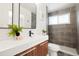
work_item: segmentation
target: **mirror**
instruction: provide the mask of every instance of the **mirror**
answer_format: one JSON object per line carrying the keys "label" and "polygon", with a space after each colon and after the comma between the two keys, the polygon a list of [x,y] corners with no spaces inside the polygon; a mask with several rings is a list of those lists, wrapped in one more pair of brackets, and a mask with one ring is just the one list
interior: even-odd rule
{"label": "mirror", "polygon": [[35,29],[36,27],[36,5],[33,3],[20,3],[20,10],[19,8],[20,12],[20,17],[19,21],[18,21],[20,26],[26,29]]}
{"label": "mirror", "polygon": [[13,19],[12,14],[12,10],[13,12],[12,5],[14,4],[10,3],[0,3],[0,28],[8,28],[8,25],[13,23],[12,20],[13,20],[12,17]]}

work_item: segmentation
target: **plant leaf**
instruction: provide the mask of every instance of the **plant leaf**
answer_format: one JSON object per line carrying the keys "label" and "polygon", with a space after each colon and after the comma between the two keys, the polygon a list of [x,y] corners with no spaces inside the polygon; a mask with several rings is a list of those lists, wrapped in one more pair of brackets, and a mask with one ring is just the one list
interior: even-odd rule
{"label": "plant leaf", "polygon": [[8,28],[12,30],[9,32],[9,36],[15,36],[17,32],[18,32],[22,31],[22,27],[19,26],[19,28],[17,25],[13,24],[14,25],[8,25]]}

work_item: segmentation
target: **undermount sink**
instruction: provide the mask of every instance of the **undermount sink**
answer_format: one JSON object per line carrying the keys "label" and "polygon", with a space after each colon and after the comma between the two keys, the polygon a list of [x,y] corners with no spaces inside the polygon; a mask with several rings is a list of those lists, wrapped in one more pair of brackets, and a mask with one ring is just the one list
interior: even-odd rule
{"label": "undermount sink", "polygon": [[29,48],[34,46],[46,40],[48,40],[48,36],[44,36],[40,35],[42,36],[38,35],[36,36],[28,37],[24,36],[26,37],[22,37],[24,38],[20,40],[10,39],[0,41],[0,55],[6,55],[8,54],[4,54],[9,52],[12,53],[7,55],[13,55],[18,52]]}

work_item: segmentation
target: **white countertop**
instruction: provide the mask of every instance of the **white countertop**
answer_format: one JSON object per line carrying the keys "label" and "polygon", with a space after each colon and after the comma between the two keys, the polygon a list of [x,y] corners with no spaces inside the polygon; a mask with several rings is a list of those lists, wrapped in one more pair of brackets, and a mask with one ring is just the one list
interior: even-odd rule
{"label": "white countertop", "polygon": [[3,56],[9,56],[16,55],[16,54],[21,52],[34,46],[44,41],[48,40],[48,36],[47,35],[43,36],[29,37],[24,38],[21,40],[12,40],[14,39],[4,40],[0,41],[0,55]]}

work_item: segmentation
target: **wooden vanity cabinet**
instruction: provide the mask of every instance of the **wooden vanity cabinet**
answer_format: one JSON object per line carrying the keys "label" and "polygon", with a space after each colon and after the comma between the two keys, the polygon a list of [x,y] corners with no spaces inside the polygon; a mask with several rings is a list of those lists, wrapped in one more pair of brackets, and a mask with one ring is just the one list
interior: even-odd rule
{"label": "wooden vanity cabinet", "polygon": [[37,54],[37,48],[35,47],[33,47],[29,49],[15,55],[16,56],[36,56]]}
{"label": "wooden vanity cabinet", "polygon": [[35,47],[31,49],[22,54],[22,56],[36,56],[37,55],[37,51],[36,47]]}
{"label": "wooden vanity cabinet", "polygon": [[48,52],[48,42],[43,42],[45,43],[40,44],[41,54],[42,56],[46,56]]}
{"label": "wooden vanity cabinet", "polygon": [[48,52],[48,41],[44,41],[46,42],[43,42],[27,50],[15,55],[16,56],[46,56]]}
{"label": "wooden vanity cabinet", "polygon": [[48,41],[46,41],[42,43],[37,46],[37,56],[46,56],[48,52]]}

